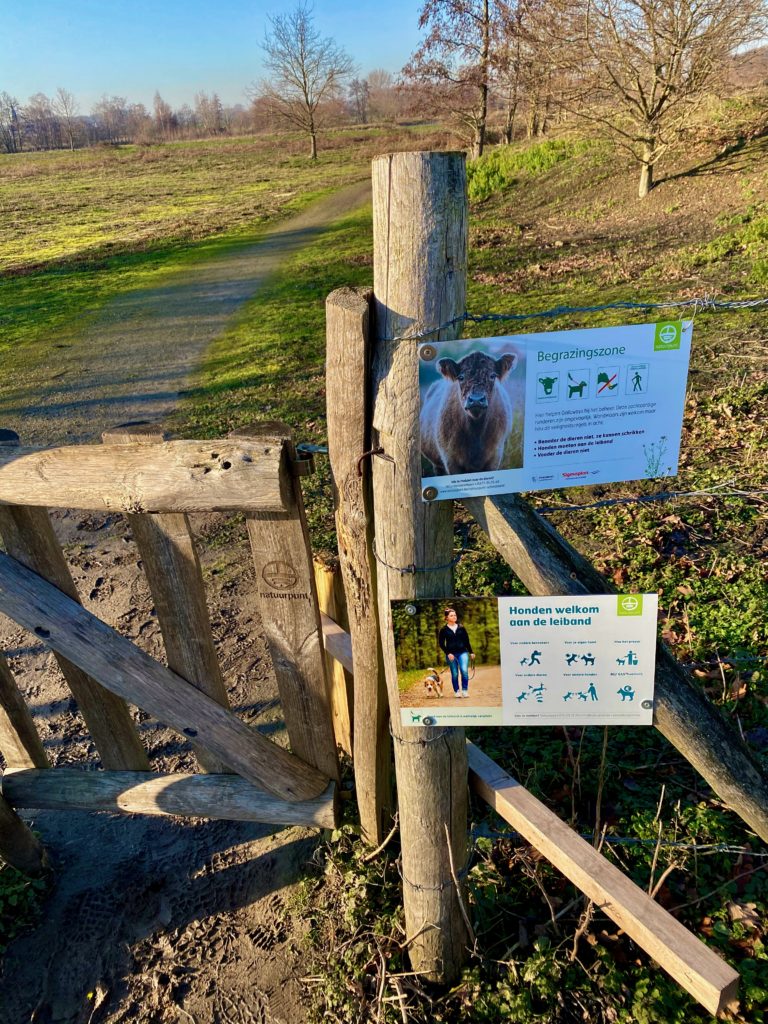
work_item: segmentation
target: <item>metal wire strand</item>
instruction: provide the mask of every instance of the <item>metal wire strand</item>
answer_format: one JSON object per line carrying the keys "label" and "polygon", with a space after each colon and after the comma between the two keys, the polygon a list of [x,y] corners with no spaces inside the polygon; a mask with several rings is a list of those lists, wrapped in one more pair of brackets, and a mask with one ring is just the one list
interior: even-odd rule
{"label": "metal wire strand", "polygon": [[398,572],[402,575],[412,575],[418,573],[423,573],[434,572],[451,568],[457,565],[466,552],[466,544],[462,549],[451,561],[440,565],[425,567],[417,566],[413,564],[406,566],[396,566],[385,561],[379,554],[376,547],[375,537],[372,544],[372,549],[375,559],[383,566],[391,570]]}
{"label": "metal wire strand", "polygon": [[[558,306],[538,312],[497,314],[493,313],[474,314],[467,311],[437,326],[412,333],[381,339],[385,342],[418,341],[427,338],[463,323],[488,323],[523,322],[534,319],[545,319],[577,314],[602,312],[612,310],[624,310],[647,311],[659,309],[690,309],[694,315],[703,312],[725,312],[731,310],[760,309],[768,306],[768,298],[737,300],[719,300],[706,296],[701,296],[696,298],[683,300],[635,302],[626,301],[586,306]],[[462,339],[469,341],[474,339]]]}

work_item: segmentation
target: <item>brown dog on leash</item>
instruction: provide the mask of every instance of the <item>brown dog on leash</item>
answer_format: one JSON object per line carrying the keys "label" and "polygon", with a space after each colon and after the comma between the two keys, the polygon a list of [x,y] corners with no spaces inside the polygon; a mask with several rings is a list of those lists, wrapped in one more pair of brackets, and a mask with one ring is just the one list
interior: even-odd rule
{"label": "brown dog on leash", "polygon": [[443,698],[443,685],[440,677],[440,673],[433,667],[429,667],[423,681],[425,688],[427,698]]}

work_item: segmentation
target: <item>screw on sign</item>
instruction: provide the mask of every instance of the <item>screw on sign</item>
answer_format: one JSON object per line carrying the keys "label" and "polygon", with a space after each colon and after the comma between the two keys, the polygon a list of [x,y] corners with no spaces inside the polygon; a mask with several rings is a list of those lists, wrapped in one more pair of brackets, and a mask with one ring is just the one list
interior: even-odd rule
{"label": "screw on sign", "polygon": [[279,590],[289,590],[294,588],[298,581],[298,576],[293,566],[288,563],[280,561],[273,561],[266,564],[262,571],[262,578],[272,589]]}

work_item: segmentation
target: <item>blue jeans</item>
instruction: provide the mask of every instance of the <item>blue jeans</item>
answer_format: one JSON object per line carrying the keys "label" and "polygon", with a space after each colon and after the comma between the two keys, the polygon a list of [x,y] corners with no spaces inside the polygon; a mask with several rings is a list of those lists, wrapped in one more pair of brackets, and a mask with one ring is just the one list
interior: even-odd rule
{"label": "blue jeans", "polygon": [[468,691],[469,675],[469,662],[470,656],[468,652],[464,652],[458,655],[455,655],[453,660],[447,659],[447,662],[450,668],[452,685],[455,693],[459,693],[459,672],[461,676],[461,686],[464,692]]}

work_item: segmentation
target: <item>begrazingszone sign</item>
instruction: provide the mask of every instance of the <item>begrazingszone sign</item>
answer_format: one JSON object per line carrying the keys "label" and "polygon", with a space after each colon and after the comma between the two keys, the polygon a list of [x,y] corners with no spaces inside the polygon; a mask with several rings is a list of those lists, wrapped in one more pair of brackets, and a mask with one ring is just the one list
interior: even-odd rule
{"label": "begrazingszone sign", "polygon": [[427,501],[671,476],[677,471],[693,322],[673,321],[661,323],[420,344],[419,349],[420,425],[423,497]]}

